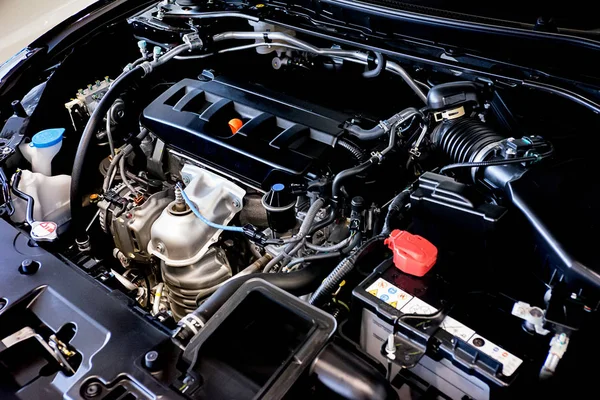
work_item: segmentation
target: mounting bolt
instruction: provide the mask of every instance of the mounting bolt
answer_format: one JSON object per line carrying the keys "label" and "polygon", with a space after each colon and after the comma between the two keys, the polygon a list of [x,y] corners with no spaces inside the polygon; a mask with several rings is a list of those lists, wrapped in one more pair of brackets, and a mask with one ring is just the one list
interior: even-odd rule
{"label": "mounting bolt", "polygon": [[240,202],[237,200],[233,200],[232,204],[235,208],[239,208],[240,206]]}
{"label": "mounting bolt", "polygon": [[155,371],[158,369],[159,359],[159,353],[156,351],[150,351],[145,354],[144,360],[144,364],[147,369],[151,371]]}
{"label": "mounting bolt", "polygon": [[40,263],[34,260],[28,259],[26,259],[22,261],[20,266],[18,270],[21,274],[26,275],[32,275],[38,272],[38,271],[40,267]]}
{"label": "mounting bolt", "polygon": [[97,383],[93,383],[93,384],[88,385],[85,389],[84,393],[86,397],[90,398],[98,396],[101,392],[101,387]]}
{"label": "mounting bolt", "polygon": [[165,249],[165,247],[163,243],[158,243],[156,247],[157,251],[160,253],[164,253]]}

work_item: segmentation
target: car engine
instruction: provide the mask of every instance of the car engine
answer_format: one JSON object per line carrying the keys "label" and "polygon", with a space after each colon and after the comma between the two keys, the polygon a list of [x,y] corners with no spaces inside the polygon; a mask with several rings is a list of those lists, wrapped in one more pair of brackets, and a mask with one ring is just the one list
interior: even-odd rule
{"label": "car engine", "polygon": [[552,398],[573,385],[584,388],[580,362],[595,340],[600,282],[600,267],[592,247],[598,212],[593,174],[594,139],[586,140],[582,132],[597,130],[600,106],[588,97],[552,85],[499,78],[483,68],[431,65],[392,44],[365,45],[315,23],[313,31],[302,26],[312,18],[276,3],[164,1],[121,12],[84,40],[59,51],[47,68],[22,82],[2,120],[6,121],[0,135],[2,243],[7,265],[0,291],[0,373],[7,396],[38,398],[50,384],[49,397],[117,399],[152,398],[222,399],[278,398],[421,399],[488,399],[535,396]]}

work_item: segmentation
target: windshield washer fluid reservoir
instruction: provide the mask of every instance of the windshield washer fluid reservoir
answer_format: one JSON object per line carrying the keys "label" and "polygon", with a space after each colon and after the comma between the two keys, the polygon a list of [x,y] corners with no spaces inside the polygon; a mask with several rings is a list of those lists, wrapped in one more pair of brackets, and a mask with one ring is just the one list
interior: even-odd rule
{"label": "windshield washer fluid reservoir", "polygon": [[41,131],[34,135],[29,143],[23,142],[19,147],[19,149],[25,158],[31,163],[33,172],[43,174],[47,176],[51,176],[51,162],[62,146],[62,140],[65,129],[63,128],[56,128]]}
{"label": "windshield washer fluid reservoir", "polygon": [[[71,177],[67,175],[60,175],[52,177],[39,173],[35,173],[27,170],[23,170],[18,189],[31,196],[34,200],[34,210],[33,215],[35,220],[40,221],[50,221],[54,222],[59,226],[69,221],[71,216],[70,209],[70,191]],[[21,222],[25,221],[27,202],[17,197],[13,197],[15,212],[10,218],[15,222]]]}

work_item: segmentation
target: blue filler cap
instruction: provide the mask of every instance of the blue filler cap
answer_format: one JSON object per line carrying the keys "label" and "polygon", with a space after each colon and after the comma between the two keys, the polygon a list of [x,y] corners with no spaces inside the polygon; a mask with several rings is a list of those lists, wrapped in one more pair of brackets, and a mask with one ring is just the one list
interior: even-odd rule
{"label": "blue filler cap", "polygon": [[276,184],[274,184],[271,189],[276,192],[278,192],[284,190],[285,187],[284,184],[278,183]]}
{"label": "blue filler cap", "polygon": [[62,128],[54,128],[41,131],[36,134],[32,137],[31,146],[38,148],[45,148],[50,147],[62,141],[63,135],[66,129]]}

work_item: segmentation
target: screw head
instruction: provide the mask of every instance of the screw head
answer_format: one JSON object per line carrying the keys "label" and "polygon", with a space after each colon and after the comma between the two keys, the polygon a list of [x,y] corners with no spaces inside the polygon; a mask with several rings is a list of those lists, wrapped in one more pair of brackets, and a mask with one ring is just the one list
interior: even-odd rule
{"label": "screw head", "polygon": [[100,385],[99,385],[95,383],[88,385],[85,389],[85,396],[88,397],[95,397],[99,395],[101,391],[101,389]]}
{"label": "screw head", "polygon": [[163,243],[158,243],[156,247],[157,251],[161,253],[164,253],[165,249],[165,247]]}

